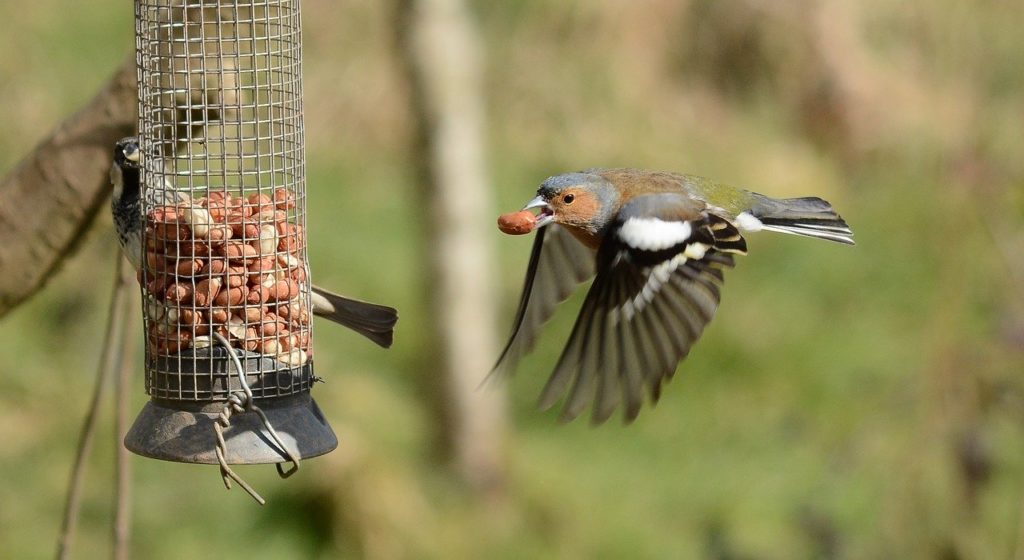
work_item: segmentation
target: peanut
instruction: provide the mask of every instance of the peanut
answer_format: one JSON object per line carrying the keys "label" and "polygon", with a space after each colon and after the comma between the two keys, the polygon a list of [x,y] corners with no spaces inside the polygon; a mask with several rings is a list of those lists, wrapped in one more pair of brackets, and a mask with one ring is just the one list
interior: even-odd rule
{"label": "peanut", "polygon": [[264,276],[268,274],[272,274],[276,267],[276,263],[274,257],[263,257],[254,261],[248,265],[247,269],[249,277],[249,281],[257,284],[261,283]]}
{"label": "peanut", "polygon": [[257,285],[252,287],[247,294],[246,301],[247,304],[261,306],[266,303],[272,294],[272,290],[262,285]]}
{"label": "peanut", "polygon": [[208,208],[210,204],[221,204],[226,206],[230,197],[230,194],[224,191],[213,191],[208,193],[207,197],[205,197],[206,201],[206,205]]}
{"label": "peanut", "polygon": [[[204,279],[196,285],[194,300],[196,306],[205,308],[215,301],[216,301],[220,294],[223,283],[223,281],[218,277]],[[215,321],[219,323],[224,321]]]}
{"label": "peanut", "polygon": [[156,274],[150,276],[150,277],[146,284],[146,290],[151,294],[162,296],[167,287],[173,281],[172,277],[164,274]]}
{"label": "peanut", "polygon": [[537,218],[529,209],[517,212],[511,213],[501,215],[498,219],[498,227],[504,233],[511,235],[520,235],[530,233],[535,227],[537,222]]}
{"label": "peanut", "polygon": [[284,330],[280,333],[279,340],[280,348],[286,352],[290,351],[298,347],[299,343],[299,339],[297,335]]}
{"label": "peanut", "polygon": [[258,232],[258,236],[257,249],[261,255],[271,255],[276,251],[278,244],[278,234],[276,226],[265,224],[259,227]]}
{"label": "peanut", "polygon": [[261,321],[266,313],[270,312],[264,307],[246,306],[243,310],[245,316],[245,320],[249,323],[256,323]]}
{"label": "peanut", "polygon": [[181,215],[184,220],[191,228],[194,237],[202,239],[209,237],[210,229],[214,222],[209,211],[206,209],[199,207],[179,205],[178,208]]}
{"label": "peanut", "polygon": [[252,209],[252,213],[259,213],[268,210],[273,211],[275,208],[274,200],[270,195],[259,193],[254,193],[248,197],[246,206],[250,207]]}
{"label": "peanut", "polygon": [[243,262],[247,263],[254,259],[258,258],[258,251],[251,246],[239,241],[228,241],[217,251],[220,255],[225,257],[232,261],[239,262]]}
{"label": "peanut", "polygon": [[268,355],[276,355],[279,351],[279,344],[276,338],[268,338],[259,342],[256,351]]}
{"label": "peanut", "polygon": [[307,330],[302,330],[297,333],[299,340],[299,344],[302,349],[308,352],[310,347],[310,332]]}
{"label": "peanut", "polygon": [[157,354],[168,355],[175,354],[188,347],[192,340],[192,334],[186,330],[178,330],[167,333],[155,333],[154,337]]}
{"label": "peanut", "polygon": [[193,292],[193,288],[190,283],[180,282],[174,282],[165,290],[165,301],[182,304],[190,302],[192,300]]}
{"label": "peanut", "polygon": [[277,282],[270,288],[270,294],[269,299],[275,301],[286,301],[295,298],[299,293],[299,289],[298,284],[293,280],[288,278]]}
{"label": "peanut", "polygon": [[145,302],[145,308],[146,316],[150,318],[153,321],[160,321],[166,314],[166,306],[157,301],[155,297],[148,295]]}
{"label": "peanut", "polygon": [[259,328],[260,334],[264,337],[271,337],[287,329],[284,322],[274,314],[268,310],[259,321]]}
{"label": "peanut", "polygon": [[176,207],[170,206],[163,206],[153,209],[148,215],[149,220],[155,223],[174,223],[178,222],[179,218]]}
{"label": "peanut", "polygon": [[232,337],[239,339],[244,339],[246,336],[246,328],[244,320],[237,316],[232,315],[225,327]]}
{"label": "peanut", "polygon": [[248,221],[249,219],[243,211],[237,210],[226,215],[225,222],[231,229],[233,238],[250,239],[255,238],[258,231],[254,224],[251,228],[246,228],[247,225],[251,225]]}
{"label": "peanut", "polygon": [[203,269],[205,264],[202,259],[191,259],[180,260],[177,265],[176,271],[179,276],[194,276],[200,273]]}
{"label": "peanut", "polygon": [[227,206],[222,202],[211,202],[213,201],[207,203],[206,207],[211,216],[211,217],[214,222],[223,222],[227,213]]}
{"label": "peanut", "polygon": [[277,225],[287,221],[287,213],[279,210],[265,210],[253,215],[252,219],[257,223],[262,224],[272,224]]}
{"label": "peanut", "polygon": [[208,237],[211,242],[219,242],[231,239],[233,237],[233,233],[229,226],[225,224],[215,224],[210,227],[208,234]]}
{"label": "peanut", "polygon": [[284,267],[290,269],[299,267],[302,263],[298,258],[293,255],[286,253],[282,253],[278,255],[278,262]]}
{"label": "peanut", "polygon": [[304,364],[308,361],[308,355],[301,349],[296,348],[276,356],[278,360],[286,364],[294,366],[300,366]]}
{"label": "peanut", "polygon": [[227,323],[229,316],[227,310],[223,308],[213,308],[210,312],[210,316],[213,323],[220,324]]}
{"label": "peanut", "polygon": [[208,269],[210,275],[215,276],[223,274],[230,267],[226,259],[220,258],[211,259]]}
{"label": "peanut", "polygon": [[146,266],[148,270],[158,273],[174,272],[176,267],[173,262],[166,259],[162,253],[150,252],[146,252]]}
{"label": "peanut", "polygon": [[244,286],[245,285],[233,288],[223,288],[214,300],[214,304],[218,306],[239,306],[244,304],[249,290]]}
{"label": "peanut", "polygon": [[177,255],[184,257],[204,258],[209,256],[210,250],[208,243],[202,240],[180,240],[171,248],[175,249]]}
{"label": "peanut", "polygon": [[286,211],[295,208],[295,194],[286,188],[281,188],[274,190],[274,201],[278,210]]}
{"label": "peanut", "polygon": [[238,265],[230,265],[225,276],[227,286],[234,288],[244,285],[246,282],[246,267]]}
{"label": "peanut", "polygon": [[301,226],[287,222],[282,222],[278,224],[278,230],[280,237],[278,248],[281,251],[294,253],[305,247],[305,240],[303,230]]}
{"label": "peanut", "polygon": [[194,327],[206,323],[205,318],[201,312],[187,307],[179,309],[179,321],[184,326],[192,326]]}
{"label": "peanut", "polygon": [[243,342],[244,348],[248,351],[256,351],[257,348],[260,341],[255,328],[251,327],[246,327]]}

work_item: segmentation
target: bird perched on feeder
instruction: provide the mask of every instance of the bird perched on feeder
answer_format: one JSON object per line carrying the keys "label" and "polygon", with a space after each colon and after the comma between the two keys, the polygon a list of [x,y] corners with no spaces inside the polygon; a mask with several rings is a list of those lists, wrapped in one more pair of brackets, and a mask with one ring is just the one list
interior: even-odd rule
{"label": "bird perched on feeder", "polygon": [[508,234],[537,231],[511,336],[494,369],[509,371],[534,344],[540,327],[577,285],[596,274],[567,343],[541,395],[540,406],[548,409],[567,393],[561,419],[572,420],[593,402],[593,423],[602,423],[623,401],[626,422],[636,419],[647,390],[653,403],[659,399],[661,388],[699,337],[718,307],[724,269],[734,266],[733,254],[746,254],[744,233],[767,230],[854,244],[852,231],[827,201],[815,197],[776,199],[691,175],[633,169],[594,169],[547,178],[522,211],[499,217],[499,227]]}
{"label": "bird perched on feeder", "polygon": [[[141,188],[140,173],[142,166],[142,154],[137,137],[126,137],[116,143],[110,173],[113,189],[111,205],[114,223],[123,252],[136,270],[140,269],[142,258],[142,240],[144,225],[142,198],[144,189],[148,209],[164,205],[173,205],[186,199],[182,194],[166,183],[164,188]],[[314,285],[311,288],[311,305],[314,314],[352,329],[385,348],[391,347],[393,339],[393,330],[397,320],[397,312],[394,308],[356,300],[339,295]]]}

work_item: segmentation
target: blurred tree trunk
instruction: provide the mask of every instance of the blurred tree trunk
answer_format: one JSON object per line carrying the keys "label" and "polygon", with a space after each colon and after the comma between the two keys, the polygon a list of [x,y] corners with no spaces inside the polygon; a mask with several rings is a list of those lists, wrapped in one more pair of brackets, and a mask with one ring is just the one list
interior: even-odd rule
{"label": "blurred tree trunk", "polygon": [[500,492],[503,479],[503,436],[505,421],[504,393],[495,387],[479,388],[495,359],[497,348],[492,270],[492,248],[488,241],[493,225],[489,186],[483,154],[485,120],[479,54],[483,49],[465,4],[462,0],[396,0],[395,10],[397,41],[410,92],[415,143],[413,151],[418,178],[421,207],[426,209],[424,248],[430,273],[425,288],[431,316],[436,319],[435,339],[427,343],[439,350],[438,371],[425,372],[429,379],[443,379],[443,386],[432,394],[441,425],[440,448],[466,481],[477,490]]}
{"label": "blurred tree trunk", "polygon": [[0,271],[0,318],[39,290],[75,247],[110,192],[108,174],[113,144],[120,138],[132,134],[136,125],[136,78],[135,61],[133,56],[121,68],[107,85],[89,104],[60,124],[0,182]]}

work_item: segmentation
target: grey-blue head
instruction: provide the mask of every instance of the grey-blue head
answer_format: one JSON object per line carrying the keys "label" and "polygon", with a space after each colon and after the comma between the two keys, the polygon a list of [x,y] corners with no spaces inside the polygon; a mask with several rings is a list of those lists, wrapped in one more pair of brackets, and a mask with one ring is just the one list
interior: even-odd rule
{"label": "grey-blue head", "polygon": [[525,208],[540,208],[541,212],[536,227],[541,227],[553,222],[576,230],[580,233],[595,236],[602,232],[610,223],[619,208],[620,194],[613,184],[596,172],[584,171],[563,174],[548,178],[542,183],[537,192],[538,196],[529,202]]}

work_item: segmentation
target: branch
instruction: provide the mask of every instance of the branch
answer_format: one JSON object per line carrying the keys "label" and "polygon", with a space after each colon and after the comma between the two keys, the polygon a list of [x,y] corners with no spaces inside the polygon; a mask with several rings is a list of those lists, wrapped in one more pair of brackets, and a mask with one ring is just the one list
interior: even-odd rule
{"label": "branch", "polygon": [[136,125],[137,94],[135,59],[126,62],[102,91],[85,107],[59,125],[0,182],[0,241],[0,269],[6,272],[0,276],[0,318],[39,290],[67,256],[71,254],[109,193],[109,169],[113,144],[120,138],[132,134]]}
{"label": "branch", "polygon": [[116,258],[116,266],[107,325],[103,343],[103,350],[97,373],[89,409],[81,431],[65,507],[61,532],[58,538],[57,559],[63,560],[69,557],[72,540],[76,531],[86,464],[92,445],[98,421],[100,404],[106,379],[114,371],[120,372],[123,366],[125,339],[125,318],[129,309],[127,302],[133,276],[118,252]]}
{"label": "branch", "polygon": [[[138,332],[136,323],[139,312],[133,305],[124,305],[122,315],[124,322],[121,339],[121,366],[118,370],[114,393],[115,407],[115,445],[116,451],[115,476],[116,480],[115,493],[115,514],[113,528],[113,559],[118,560],[126,560],[131,557],[130,550],[131,537],[132,483],[131,454],[122,442],[128,430],[132,419],[130,412],[132,379],[137,367],[133,351]],[[119,257],[121,287],[126,288],[132,285],[132,270],[127,260]]]}

